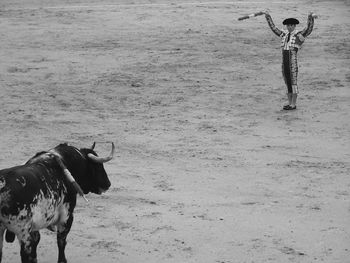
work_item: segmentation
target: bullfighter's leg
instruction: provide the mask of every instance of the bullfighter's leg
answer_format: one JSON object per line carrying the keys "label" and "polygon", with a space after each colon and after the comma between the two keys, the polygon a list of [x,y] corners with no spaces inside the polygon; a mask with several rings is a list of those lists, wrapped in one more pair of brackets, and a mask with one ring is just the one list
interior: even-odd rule
{"label": "bullfighter's leg", "polygon": [[4,227],[0,225],[0,263],[2,262],[2,256],[3,242],[3,238],[5,230],[5,229]]}
{"label": "bullfighter's leg", "polygon": [[58,251],[58,263],[67,263],[67,260],[65,256],[65,248],[67,243],[66,240],[68,234],[71,228],[73,221],[73,216],[71,215],[67,221],[67,222],[61,225],[58,225],[57,239]]}
{"label": "bullfighter's leg", "polygon": [[40,240],[40,235],[39,231],[34,231],[17,239],[20,239],[21,251],[20,251],[22,263],[37,263],[37,246]]}

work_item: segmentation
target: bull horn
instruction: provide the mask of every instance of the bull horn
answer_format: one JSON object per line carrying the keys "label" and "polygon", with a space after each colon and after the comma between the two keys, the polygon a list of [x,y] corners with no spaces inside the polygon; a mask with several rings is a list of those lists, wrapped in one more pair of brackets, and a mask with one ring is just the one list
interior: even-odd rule
{"label": "bull horn", "polygon": [[92,146],[89,148],[92,150],[95,148],[96,142],[94,142]]}
{"label": "bull horn", "polygon": [[107,157],[99,157],[94,155],[90,153],[88,155],[89,159],[90,159],[95,162],[98,163],[104,163],[109,161],[113,159],[113,156],[115,151],[115,147],[113,141],[112,144],[112,149],[110,155]]}

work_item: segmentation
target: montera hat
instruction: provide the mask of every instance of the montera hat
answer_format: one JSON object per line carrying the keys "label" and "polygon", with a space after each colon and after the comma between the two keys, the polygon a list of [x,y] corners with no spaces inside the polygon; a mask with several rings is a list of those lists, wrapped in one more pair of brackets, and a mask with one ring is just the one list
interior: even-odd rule
{"label": "montera hat", "polygon": [[299,24],[299,21],[295,18],[288,18],[283,21],[283,25],[295,25]]}

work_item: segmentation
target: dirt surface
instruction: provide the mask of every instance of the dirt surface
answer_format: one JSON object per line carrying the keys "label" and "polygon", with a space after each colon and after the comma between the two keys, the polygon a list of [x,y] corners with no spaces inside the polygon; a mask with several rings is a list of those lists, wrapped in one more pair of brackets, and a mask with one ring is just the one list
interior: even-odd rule
{"label": "dirt surface", "polygon": [[[0,41],[1,169],[23,163],[37,152],[51,148],[64,141],[79,147],[88,147],[95,141],[114,141],[117,147],[116,159],[104,165],[112,182],[110,190],[101,196],[88,195],[89,205],[79,198],[72,229],[68,238],[67,257],[73,263],[198,262],[202,263],[285,262],[322,262],[343,263],[350,262],[350,164],[349,86],[350,80],[350,6],[348,1],[210,1],[180,1],[158,0],[151,1],[43,0],[0,0]],[[299,97],[297,110],[290,112],[281,111],[286,96],[281,71],[280,41],[270,30],[263,16],[239,22],[237,17],[267,8],[280,28],[284,18],[294,16],[301,21],[299,28],[304,28],[309,10],[319,14],[314,29],[299,53]],[[55,235],[43,229],[38,254],[39,263],[56,262],[57,252]],[[19,263],[19,245],[4,243],[3,263]],[[98,142],[96,150],[101,155],[109,154],[110,144]]]}

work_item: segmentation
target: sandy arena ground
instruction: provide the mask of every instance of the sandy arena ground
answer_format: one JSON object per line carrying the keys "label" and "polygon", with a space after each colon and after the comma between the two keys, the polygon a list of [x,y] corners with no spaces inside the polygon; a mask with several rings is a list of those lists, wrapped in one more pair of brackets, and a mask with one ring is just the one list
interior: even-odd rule
{"label": "sandy arena ground", "polygon": [[[134,0],[71,0],[0,0],[0,66],[1,144],[0,169],[21,164],[38,151],[50,149],[63,141],[79,147],[88,147],[95,141],[114,141],[117,147],[116,158],[105,165],[113,186],[102,196],[88,195],[89,205],[79,198],[72,229],[68,238],[67,255],[70,263],[169,263],[317,262],[350,263],[350,106],[349,102],[350,64],[350,5],[348,1],[297,0],[262,1]],[[294,16],[301,21],[299,28],[304,28],[309,10],[319,14],[313,31],[299,53],[299,83],[300,93],[297,111],[287,112],[280,110],[285,103],[285,89],[281,73],[280,40],[270,30],[263,16],[239,22],[237,17],[267,8],[279,27],[285,17]],[[40,263],[56,262],[57,252],[55,234],[43,229],[38,252]],[[19,263],[19,245],[5,243],[3,263]],[[96,149],[100,155],[107,155],[111,145],[101,142]]]}

